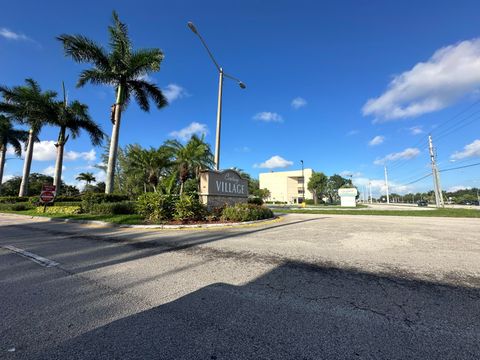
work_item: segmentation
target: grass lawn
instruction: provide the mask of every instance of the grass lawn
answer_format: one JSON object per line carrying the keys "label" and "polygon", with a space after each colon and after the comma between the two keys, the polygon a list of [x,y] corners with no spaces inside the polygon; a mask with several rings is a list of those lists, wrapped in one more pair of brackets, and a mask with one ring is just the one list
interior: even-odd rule
{"label": "grass lawn", "polygon": [[294,213],[317,214],[327,214],[350,215],[371,215],[394,216],[405,216],[428,217],[452,217],[475,218],[480,218],[480,209],[443,209],[421,210],[354,210],[347,209],[343,210],[313,209],[312,210],[306,209],[298,210],[278,209],[274,209],[274,213]]}
{"label": "grass lawn", "polygon": [[39,213],[35,210],[13,211],[2,210],[1,212],[5,213],[9,213],[22,215],[37,216],[42,216],[52,218],[72,219],[81,220],[95,220],[108,222],[118,224],[139,225],[144,224],[143,217],[139,215],[135,214],[131,215],[103,215],[81,214],[72,215],[60,214],[45,214]]}

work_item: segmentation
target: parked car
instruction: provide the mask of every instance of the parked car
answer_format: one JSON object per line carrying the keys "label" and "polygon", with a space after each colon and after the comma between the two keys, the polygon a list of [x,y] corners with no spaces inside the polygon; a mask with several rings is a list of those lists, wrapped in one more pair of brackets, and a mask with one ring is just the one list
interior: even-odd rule
{"label": "parked car", "polygon": [[421,207],[424,207],[428,206],[428,202],[425,200],[419,200],[418,202],[417,200],[417,205]]}

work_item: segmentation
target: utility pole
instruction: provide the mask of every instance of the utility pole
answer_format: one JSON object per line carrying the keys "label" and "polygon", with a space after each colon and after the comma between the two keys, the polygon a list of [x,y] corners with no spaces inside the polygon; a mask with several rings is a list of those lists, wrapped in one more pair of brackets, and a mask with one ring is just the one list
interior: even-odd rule
{"label": "utility pole", "polygon": [[373,201],[372,192],[371,186],[371,183],[369,180],[369,195],[370,201],[369,201],[372,205]]}
{"label": "utility pole", "polygon": [[431,135],[429,135],[429,151],[431,160],[432,170],[432,175],[434,184],[434,188],[436,204],[437,208],[440,207],[444,207],[443,195],[442,193],[439,174],[436,162],[436,155],[434,149]]}
{"label": "utility pole", "polygon": [[384,166],[385,178],[386,194],[387,204],[389,204],[390,203],[389,196],[388,178],[387,172],[387,168],[388,167]]}

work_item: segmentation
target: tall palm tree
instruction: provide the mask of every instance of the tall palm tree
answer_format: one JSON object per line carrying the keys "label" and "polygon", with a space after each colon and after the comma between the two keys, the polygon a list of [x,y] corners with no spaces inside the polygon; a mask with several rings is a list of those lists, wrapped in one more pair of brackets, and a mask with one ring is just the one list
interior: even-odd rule
{"label": "tall palm tree", "polygon": [[89,172],[85,172],[87,173],[81,172],[76,178],[77,181],[85,181],[86,185],[90,185],[91,182],[95,182],[96,180],[96,179],[93,174],[94,173]]}
{"label": "tall palm tree", "polygon": [[88,111],[88,106],[77,101],[75,101],[69,104],[68,105],[64,85],[63,90],[64,97],[63,101],[54,103],[55,109],[55,115],[53,119],[51,119],[52,125],[56,125],[60,128],[57,143],[55,144],[57,151],[57,153],[54,176],[54,183],[57,187],[57,195],[60,190],[64,151],[65,146],[71,134],[72,138],[74,138],[78,136],[81,130],[86,131],[90,138],[92,144],[96,146],[101,144],[103,137],[103,133],[101,129],[90,117]]}
{"label": "tall palm tree", "polygon": [[205,142],[203,137],[199,138],[197,135],[193,135],[189,141],[184,145],[177,140],[168,140],[164,145],[171,150],[175,159],[174,162],[176,164],[180,183],[180,194],[183,193],[184,184],[188,178],[193,176],[198,179],[200,170],[205,169],[211,169],[214,163],[213,156],[209,145]]}
{"label": "tall palm tree", "polygon": [[20,130],[13,128],[12,122],[5,116],[0,114],[0,192],[3,178],[4,167],[6,159],[7,146],[10,145],[12,146],[17,156],[21,156],[22,146],[22,142],[26,142],[28,139],[29,133],[28,131]]}
{"label": "tall palm tree", "polygon": [[3,95],[4,100],[0,105],[0,111],[6,114],[12,119],[29,126],[29,135],[26,145],[26,149],[22,179],[19,192],[19,196],[28,196],[28,181],[30,173],[34,144],[43,125],[47,124],[52,114],[52,101],[57,96],[56,92],[50,91],[43,92],[37,82],[32,79],[25,79],[25,86],[18,86],[10,88],[4,86],[0,86],[0,94]]}
{"label": "tall palm tree", "polygon": [[132,95],[142,110],[148,112],[151,100],[159,109],[167,105],[167,101],[159,88],[154,84],[146,80],[149,73],[159,71],[161,62],[164,56],[160,49],[147,49],[133,50],[131,41],[128,35],[127,26],[119,20],[117,13],[113,11],[113,24],[108,27],[110,39],[110,51],[108,52],[101,46],[81,35],[62,35],[57,38],[63,43],[65,55],[72,57],[74,61],[94,64],[92,68],[84,70],[80,73],[77,87],[81,87],[88,83],[114,86],[116,90],[116,101],[111,110],[111,117],[113,124],[106,179],[106,193],[113,192],[115,165],[116,165],[121,115],[124,106],[128,104]]}

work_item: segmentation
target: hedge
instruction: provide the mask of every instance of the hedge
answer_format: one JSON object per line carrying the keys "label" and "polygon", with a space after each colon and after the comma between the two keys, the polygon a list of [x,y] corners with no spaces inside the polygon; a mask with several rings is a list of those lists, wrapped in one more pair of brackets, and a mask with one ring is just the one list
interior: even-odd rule
{"label": "hedge", "polygon": [[135,214],[136,210],[136,203],[129,201],[124,201],[120,202],[116,202],[110,203],[108,202],[96,204],[93,204],[89,213],[99,215],[116,215],[131,214]]}
{"label": "hedge", "polygon": [[138,213],[144,217],[147,221],[154,222],[161,222],[171,220],[173,217],[175,209],[175,203],[178,196],[172,195],[165,195],[157,193],[146,193],[141,195],[138,199],[136,207]]}
{"label": "hedge", "polygon": [[229,221],[236,221],[240,222],[245,221],[251,221],[271,218],[274,216],[272,211],[267,207],[251,204],[240,203],[233,206],[228,206],[223,210],[222,215],[222,220]]}

